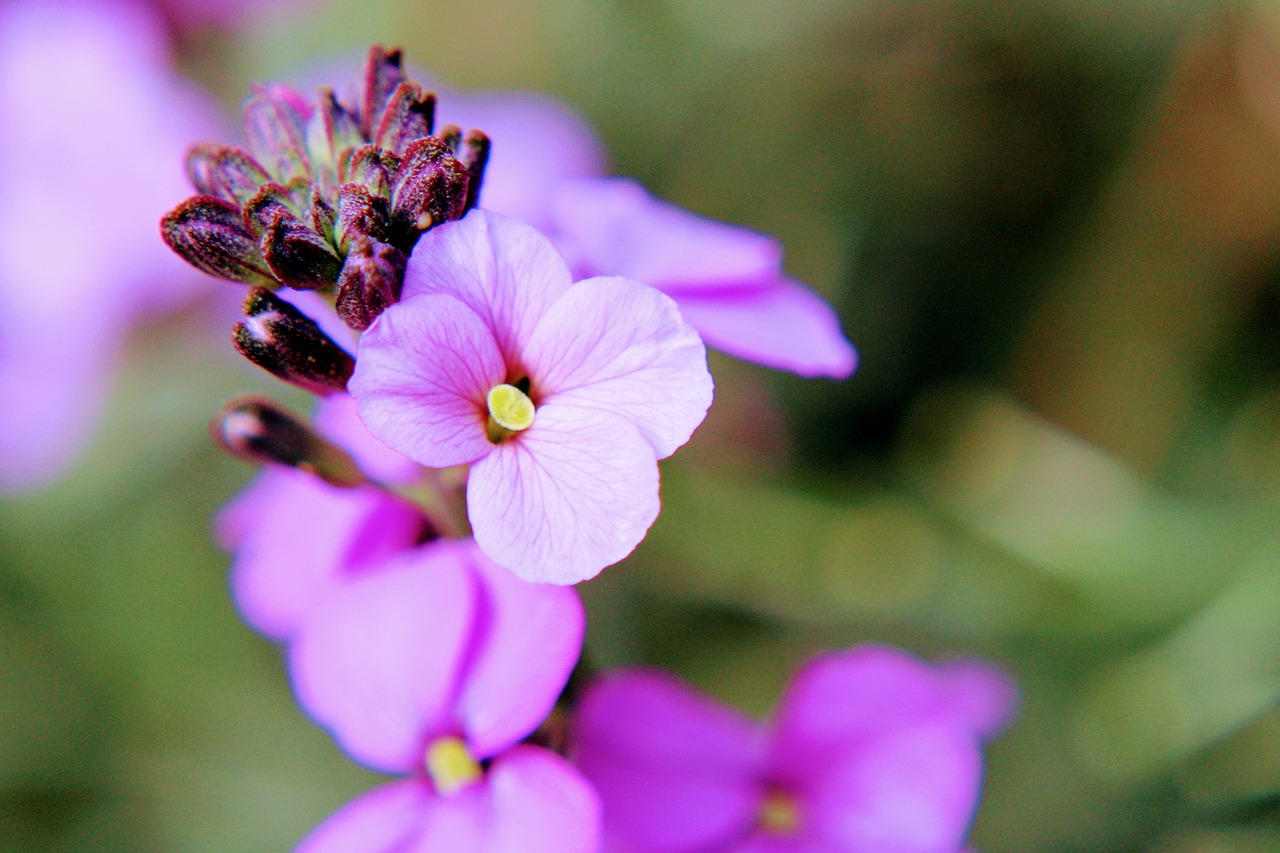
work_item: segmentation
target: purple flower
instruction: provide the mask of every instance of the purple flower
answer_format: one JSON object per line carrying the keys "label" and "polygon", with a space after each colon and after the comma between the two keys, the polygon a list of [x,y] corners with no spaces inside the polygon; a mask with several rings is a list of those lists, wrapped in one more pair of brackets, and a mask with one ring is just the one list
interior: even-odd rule
{"label": "purple flower", "polygon": [[189,137],[209,131],[215,108],[198,92],[175,77],[171,69],[163,28],[147,8],[133,3],[86,0],[11,0],[0,7],[0,250],[0,489],[34,488],[69,467],[88,437],[103,400],[117,349],[136,318],[171,308],[194,293],[203,280],[170,255],[155,232],[155,214],[184,195],[181,155]]}
{"label": "purple flower", "polygon": [[528,225],[481,210],[425,233],[410,259],[402,301],[387,309],[361,338],[356,369],[349,385],[369,432],[410,458],[432,468],[472,463],[467,484],[468,513],[476,541],[489,557],[525,580],[566,584],[585,580],[631,553],[659,512],[657,460],[669,455],[689,438],[711,404],[712,385],[701,341],[668,297],[640,283],[620,278],[596,278],[576,283],[553,245]]}
{"label": "purple flower", "polygon": [[394,853],[411,850],[463,853],[596,853],[599,841],[599,804],[589,785],[562,757],[542,748],[517,744],[547,716],[566,681],[581,649],[584,615],[576,593],[569,588],[525,583],[487,561],[470,542],[439,541],[405,553],[326,600],[312,614],[290,648],[289,664],[298,701],[317,721],[329,729],[350,756],[376,770],[409,776],[357,798],[318,827],[298,848],[307,853]]}
{"label": "purple flower", "polygon": [[590,687],[573,719],[574,761],[597,788],[603,801],[606,851],[629,853],[951,853],[961,850],[977,802],[981,772],[980,741],[1004,726],[1013,704],[1013,686],[996,670],[973,661],[931,666],[890,648],[868,646],[816,658],[796,677],[770,726],[759,726],[661,674],[633,670],[608,676]]}
{"label": "purple flower", "polygon": [[[375,570],[383,560],[418,544],[426,524],[420,510],[373,485],[341,490],[308,473],[281,466],[271,466],[225,509],[217,522],[221,540],[235,553],[231,574],[232,593],[242,617],[255,629],[272,640],[288,642],[319,603],[334,590],[366,571]],[[320,432],[352,454],[366,473],[384,483],[395,485],[413,482],[420,468],[370,436],[357,419],[353,401],[347,395],[336,395],[320,401],[315,419]]]}
{"label": "purple flower", "polygon": [[711,346],[742,359],[807,376],[847,377],[854,370],[856,354],[841,330],[838,316],[821,297],[783,274],[781,244],[766,235],[704,218],[650,196],[638,183],[622,178],[603,178],[605,157],[586,123],[559,104],[525,95],[452,96],[443,101],[443,112],[450,120],[484,129],[494,141],[480,204],[483,208],[519,218],[542,230],[564,253],[576,278],[616,274],[660,288],[677,302],[685,318]]}

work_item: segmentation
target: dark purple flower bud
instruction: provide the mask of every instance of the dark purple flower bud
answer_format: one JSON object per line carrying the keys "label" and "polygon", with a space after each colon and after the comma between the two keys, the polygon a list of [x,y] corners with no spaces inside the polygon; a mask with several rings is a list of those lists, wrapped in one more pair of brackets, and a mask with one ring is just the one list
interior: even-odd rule
{"label": "dark purple flower bud", "polygon": [[426,137],[410,144],[403,158],[392,187],[391,206],[392,242],[411,248],[420,233],[436,225],[459,217],[463,214],[467,197],[468,172],[466,168],[453,154],[444,141],[435,137]]}
{"label": "dark purple flower bud", "polygon": [[161,232],[166,244],[175,252],[198,269],[217,277],[272,287],[279,285],[259,253],[258,242],[245,226],[239,207],[224,199],[206,195],[190,197],[166,215],[161,222]]}
{"label": "dark purple flower bud", "polygon": [[398,49],[387,50],[378,44],[370,48],[365,64],[356,80],[355,100],[362,133],[365,139],[372,139],[375,124],[382,114],[388,98],[404,80],[402,65],[402,52]]}
{"label": "dark purple flower bud", "polygon": [[312,186],[311,199],[307,212],[306,222],[310,228],[332,244],[336,243],[334,236],[335,230],[336,212],[333,206],[324,196],[317,187]]}
{"label": "dark purple flower bud", "polygon": [[352,242],[339,281],[335,306],[338,313],[349,326],[357,330],[365,330],[384,309],[398,300],[402,287],[407,256],[394,246],[364,237],[357,237]]}
{"label": "dark purple flower bud", "polygon": [[245,151],[234,146],[206,143],[191,147],[187,157],[187,172],[194,185],[203,193],[220,197],[239,205],[243,205],[256,194],[262,185],[270,182],[271,178],[261,166]]}
{"label": "dark purple flower bud", "polygon": [[336,283],[342,267],[342,260],[325,239],[312,230],[290,211],[281,207],[275,207],[270,214],[271,218],[260,242],[261,254],[278,280],[287,286],[296,289],[321,289]]}
{"label": "dark purple flower bud", "polygon": [[295,202],[293,194],[283,186],[275,183],[268,183],[260,188],[258,192],[244,204],[242,212],[244,224],[259,242],[280,210],[295,216]]}
{"label": "dark purple flower bud", "polygon": [[304,119],[292,102],[292,98],[282,97],[260,86],[245,104],[246,133],[252,154],[279,183],[287,185],[298,177],[310,181],[311,172],[307,149]]}
{"label": "dark purple flower bud", "polygon": [[419,85],[410,81],[406,81],[399,84],[391,96],[371,138],[376,145],[402,155],[410,142],[431,135],[437,98],[433,92],[424,92]]}
{"label": "dark purple flower bud", "polygon": [[340,188],[336,223],[334,227],[335,243],[341,253],[349,252],[352,241],[359,237],[367,237],[377,240],[385,240],[387,236],[388,216],[386,201],[370,194],[362,184],[349,183]]}
{"label": "dark purple flower bud", "polygon": [[349,163],[346,181],[362,184],[374,196],[386,198],[390,195],[392,180],[399,168],[400,161],[397,156],[374,145],[365,145],[355,150]]}
{"label": "dark purple flower bud", "polygon": [[355,365],[353,357],[330,338],[315,322],[292,305],[262,288],[253,288],[244,304],[245,319],[234,328],[233,341],[238,351],[250,361],[281,379],[319,396],[344,392]]}
{"label": "dark purple flower bud", "polygon": [[307,128],[307,143],[312,165],[318,178],[336,187],[339,163],[344,154],[364,144],[358,118],[339,103],[331,88],[322,88],[319,93],[318,102]]}
{"label": "dark purple flower bud", "polygon": [[210,433],[221,446],[240,459],[256,463],[277,463],[305,471],[338,488],[352,488],[367,484],[368,480],[348,453],[320,436],[308,425],[269,400],[257,397],[243,397],[229,401],[210,425]]}
{"label": "dark purple flower bud", "polygon": [[478,206],[481,187],[491,148],[489,137],[481,131],[471,130],[464,139],[465,150],[464,161],[468,175],[468,181],[466,201],[463,209],[464,213]]}

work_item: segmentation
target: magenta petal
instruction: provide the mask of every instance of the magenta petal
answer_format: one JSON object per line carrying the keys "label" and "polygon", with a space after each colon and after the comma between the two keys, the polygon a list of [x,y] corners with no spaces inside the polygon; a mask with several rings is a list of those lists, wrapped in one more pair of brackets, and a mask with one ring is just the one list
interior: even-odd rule
{"label": "magenta petal", "polygon": [[718,849],[753,827],[763,792],[764,774],[759,764],[758,727],[729,709],[705,699],[669,677],[656,673],[633,671],[607,675],[589,687],[574,715],[572,730],[574,762],[599,791],[603,805],[606,839],[618,849],[640,853],[674,853]]}
{"label": "magenta petal", "polygon": [[336,489],[301,471],[273,468],[262,475],[224,511],[218,522],[226,542],[235,552],[231,573],[232,592],[239,610],[249,624],[269,639],[289,640],[302,622],[334,586],[363,568],[414,545],[422,528],[422,517],[414,507],[374,488]]}
{"label": "magenta petal", "polygon": [[600,804],[598,796],[587,780],[561,757],[544,749],[528,746],[517,746],[495,759],[488,772],[486,781],[491,800],[492,827],[482,853],[597,853],[600,843]]}
{"label": "magenta petal", "polygon": [[355,799],[329,817],[304,838],[295,849],[295,853],[402,853],[417,835],[434,793],[427,784],[417,779],[409,779],[380,786]]}
{"label": "magenta petal", "polygon": [[378,482],[397,485],[411,483],[421,475],[421,469],[413,462],[370,434],[360,419],[355,401],[349,394],[336,394],[319,400],[312,422],[322,433],[352,454],[363,471]]}
{"label": "magenta petal", "polygon": [[849,377],[856,364],[856,353],[841,329],[838,316],[825,300],[798,283],[779,278],[767,287],[758,289],[714,291],[693,289],[673,289],[668,291],[678,304],[684,317],[702,336],[709,345],[738,358],[809,377],[824,376],[839,379]]}
{"label": "magenta petal", "polygon": [[491,387],[505,381],[506,369],[492,334],[478,315],[456,299],[442,295],[426,295],[400,302],[387,309],[361,337],[356,368],[348,386],[358,405],[360,417],[371,434],[418,463],[431,467],[447,467],[474,461],[493,450],[484,432],[487,419],[486,395]]}
{"label": "magenta petal", "polygon": [[568,587],[527,583],[493,564],[475,548],[472,557],[482,586],[479,613],[481,642],[470,665],[457,709],[472,752],[481,760],[496,754],[532,732],[552,710],[581,652],[586,617],[576,591]]}
{"label": "magenta petal", "polygon": [[665,290],[672,287],[696,288],[701,287],[747,289],[768,285],[779,275],[782,251],[777,241],[759,233],[703,218],[649,195],[639,184],[625,178],[570,181],[560,187],[552,204],[553,220],[564,251],[579,275],[622,275]]}
{"label": "magenta petal", "polygon": [[494,452],[471,467],[467,491],[468,512],[477,544],[495,562],[528,582],[570,584],[585,580],[628,555],[642,539],[659,512],[657,464],[651,446],[627,420],[608,412],[552,404],[539,407],[531,428],[497,446]]}
{"label": "magenta petal", "polygon": [[958,660],[945,663],[940,668],[943,689],[950,695],[960,717],[981,737],[990,737],[1000,732],[1009,722],[1018,705],[1018,688],[1012,679],[1001,669],[983,661],[973,660]]}
{"label": "magenta petal", "polygon": [[609,410],[629,419],[652,446],[659,459],[667,457],[686,441],[703,419],[712,399],[713,382],[706,366],[705,347],[671,299],[651,287],[621,278],[593,278],[574,285],[548,311],[530,338],[524,357],[535,384],[534,392],[557,404]]}
{"label": "magenta petal", "polygon": [[[425,233],[412,252],[406,271],[403,299],[408,300],[423,294],[447,294],[463,302],[485,322],[502,352],[510,358],[517,357],[544,312],[570,287],[572,280],[566,264],[549,240],[536,230],[519,221],[477,209],[459,221],[445,223]],[[514,370],[520,365],[508,364]]]}
{"label": "magenta petal", "polygon": [[824,771],[808,783],[808,795],[802,797],[802,818],[813,821],[813,831],[833,844],[835,850],[886,853],[954,853],[962,847],[977,803],[982,759],[974,736],[945,724],[902,725],[852,745],[842,753],[828,754]]}
{"label": "magenta petal", "polygon": [[373,768],[389,772],[408,772],[420,767],[429,740],[454,730],[453,707],[459,673],[471,635],[475,606],[474,577],[453,544],[437,541],[400,555],[326,599],[303,626],[289,650],[290,673],[299,703],[320,724],[329,729],[349,755]]}

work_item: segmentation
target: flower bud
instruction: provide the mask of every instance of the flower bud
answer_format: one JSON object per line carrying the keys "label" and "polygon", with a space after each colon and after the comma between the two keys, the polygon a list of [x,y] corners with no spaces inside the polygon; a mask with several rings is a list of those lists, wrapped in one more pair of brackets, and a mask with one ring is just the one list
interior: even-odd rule
{"label": "flower bud", "polygon": [[344,154],[364,145],[357,116],[351,113],[338,102],[331,88],[321,88],[318,105],[307,126],[307,148],[317,181],[325,185],[330,191],[338,183],[338,165]]}
{"label": "flower bud", "polygon": [[321,289],[337,283],[343,261],[324,238],[314,232],[289,210],[276,206],[272,211],[270,220],[261,240],[260,249],[271,270],[280,282],[293,289]]}
{"label": "flower bud", "polygon": [[404,154],[392,188],[391,205],[392,241],[403,247],[402,241],[411,247],[421,232],[443,222],[458,218],[463,214],[466,201],[468,176],[466,167],[456,159],[447,144],[438,137],[425,137],[410,144]]}
{"label": "flower bud", "polygon": [[375,145],[400,155],[404,153],[410,143],[431,134],[437,97],[433,92],[424,92],[418,84],[408,81],[399,84],[388,101],[372,138]]}
{"label": "flower bud", "polygon": [[365,237],[357,237],[351,244],[339,281],[335,306],[338,313],[350,328],[364,331],[380,313],[399,299],[407,257],[403,252],[391,245]]}
{"label": "flower bud", "polygon": [[335,242],[340,252],[349,252],[352,244],[358,237],[366,237],[376,240],[387,239],[388,219],[385,200],[371,195],[361,184],[351,183],[340,188],[337,217],[334,227]]}
{"label": "flower bud", "polygon": [[245,226],[239,208],[230,201],[207,195],[199,195],[187,199],[161,220],[161,235],[170,248],[198,269],[217,277],[272,287],[278,285],[259,252],[257,241]]}
{"label": "flower bud", "polygon": [[346,171],[348,182],[358,183],[365,187],[372,196],[385,198],[389,197],[392,179],[398,170],[400,162],[399,157],[374,145],[365,145],[354,151]]}
{"label": "flower bud", "polygon": [[324,396],[345,391],[355,364],[353,357],[330,338],[315,322],[292,305],[262,288],[253,288],[244,304],[245,319],[234,328],[233,341],[236,349],[250,361],[281,379],[316,395]]}
{"label": "flower bud", "polygon": [[194,146],[189,150],[187,160],[187,171],[193,182],[202,192],[222,198],[242,206],[255,196],[261,186],[271,180],[265,169],[246,152],[234,146],[204,143]]}
{"label": "flower bud", "polygon": [[466,151],[464,162],[468,173],[467,195],[463,210],[464,214],[479,205],[479,198],[485,170],[488,162],[491,146],[489,137],[481,131],[473,130],[468,132],[464,140]]}
{"label": "flower bud", "polygon": [[372,139],[374,129],[388,99],[404,79],[402,67],[402,52],[398,49],[386,50],[380,44],[370,48],[365,64],[357,78],[355,97],[362,135],[367,139]]}
{"label": "flower bud", "polygon": [[308,425],[269,400],[257,397],[243,397],[230,400],[210,425],[211,436],[225,449],[237,457],[249,462],[281,464],[311,473],[331,485],[341,488],[352,488],[367,484],[368,480],[348,453],[320,436]]}
{"label": "flower bud", "polygon": [[246,134],[252,154],[267,170],[278,183],[287,184],[298,177],[309,181],[312,175],[308,156],[303,118],[293,103],[293,99],[282,96],[277,92],[260,87],[245,105]]}

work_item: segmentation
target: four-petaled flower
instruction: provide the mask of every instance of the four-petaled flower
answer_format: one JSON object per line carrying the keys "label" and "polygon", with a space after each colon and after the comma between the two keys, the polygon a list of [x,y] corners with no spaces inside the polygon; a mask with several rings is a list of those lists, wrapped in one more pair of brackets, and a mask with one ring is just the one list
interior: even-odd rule
{"label": "four-petaled flower", "polygon": [[970,660],[934,667],[890,648],[868,646],[824,656],[809,663],[794,681],[771,725],[766,729],[697,694],[668,676],[644,671],[621,672],[597,681],[583,698],[573,721],[574,761],[599,791],[604,806],[605,853],[956,853],[961,849],[977,803],[982,765],[980,742],[1004,726],[1014,703],[1014,688],[997,669]]}
{"label": "four-petaled flower", "polygon": [[644,284],[613,276],[574,282],[567,266],[548,240],[528,225],[483,210],[426,232],[409,261],[402,301],[386,310],[360,339],[356,370],[348,384],[368,431],[411,459],[432,468],[471,463],[467,489],[468,513],[477,543],[494,561],[526,580],[566,584],[585,580],[631,553],[655,518],[659,509],[657,463],[683,444],[704,417],[713,393],[703,345],[671,299]]}

